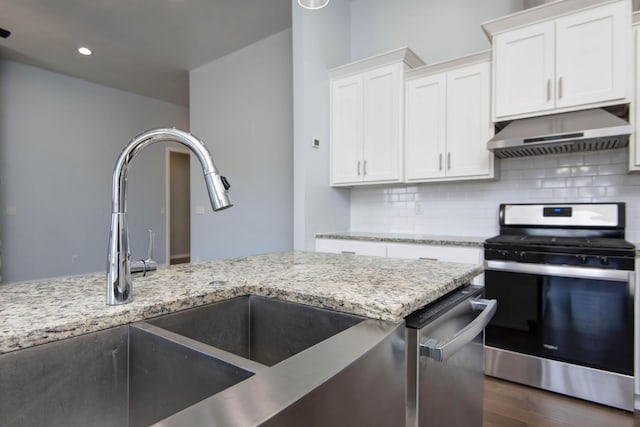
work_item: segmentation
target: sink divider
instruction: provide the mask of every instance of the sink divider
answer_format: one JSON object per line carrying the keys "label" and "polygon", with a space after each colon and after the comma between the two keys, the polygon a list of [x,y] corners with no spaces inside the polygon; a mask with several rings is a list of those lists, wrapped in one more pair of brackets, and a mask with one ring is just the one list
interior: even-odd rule
{"label": "sink divider", "polygon": [[187,337],[148,323],[143,321],[129,325],[131,327],[159,337],[208,356],[224,361],[241,369],[249,371],[255,374],[265,369],[268,369],[268,366],[245,358],[202,342]]}

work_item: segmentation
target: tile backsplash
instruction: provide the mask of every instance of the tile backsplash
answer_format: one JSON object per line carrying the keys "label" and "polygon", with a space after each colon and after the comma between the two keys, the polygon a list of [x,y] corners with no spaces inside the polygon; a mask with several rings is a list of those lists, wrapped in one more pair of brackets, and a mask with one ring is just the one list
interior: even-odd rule
{"label": "tile backsplash", "polygon": [[626,202],[627,229],[626,236],[629,241],[640,244],[640,174],[627,174],[628,148],[614,150],[500,160],[497,164],[499,180],[484,182],[466,181],[358,188],[351,189],[351,231],[404,233],[490,237],[498,233],[498,204],[503,203],[556,203],[579,202]]}

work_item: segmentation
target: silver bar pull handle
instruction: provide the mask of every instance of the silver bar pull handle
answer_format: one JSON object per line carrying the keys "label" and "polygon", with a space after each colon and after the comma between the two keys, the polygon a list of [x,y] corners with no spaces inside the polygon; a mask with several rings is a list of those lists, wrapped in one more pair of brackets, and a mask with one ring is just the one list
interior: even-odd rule
{"label": "silver bar pull handle", "polygon": [[497,306],[497,300],[475,299],[469,301],[473,309],[482,309],[482,312],[471,322],[461,330],[445,341],[431,338],[427,338],[425,341],[420,343],[420,355],[429,357],[439,362],[445,361],[463,347],[472,341],[486,326],[492,318],[495,313]]}
{"label": "silver bar pull handle", "polygon": [[550,101],[551,99],[551,79],[548,79],[547,82],[546,89],[547,97],[547,101]]}
{"label": "silver bar pull handle", "polygon": [[450,170],[451,168],[451,154],[449,151],[447,154],[447,170]]}
{"label": "silver bar pull handle", "polygon": [[357,163],[357,176],[360,176],[360,167],[361,163],[359,160]]}
{"label": "silver bar pull handle", "polygon": [[443,171],[442,170],[443,164],[442,166],[443,156],[441,152],[439,155],[439,171]]}
{"label": "silver bar pull handle", "polygon": [[558,98],[561,99],[562,99],[563,93],[563,79],[561,76],[558,81]]}
{"label": "silver bar pull handle", "polygon": [[367,174],[367,162],[368,161],[364,160],[363,165],[363,176],[366,176]]}
{"label": "silver bar pull handle", "polygon": [[354,251],[341,251],[342,254],[349,254],[354,255],[357,253]]}
{"label": "silver bar pull handle", "polygon": [[436,258],[424,257],[420,257],[417,259],[423,260],[434,261],[438,261],[438,259]]}

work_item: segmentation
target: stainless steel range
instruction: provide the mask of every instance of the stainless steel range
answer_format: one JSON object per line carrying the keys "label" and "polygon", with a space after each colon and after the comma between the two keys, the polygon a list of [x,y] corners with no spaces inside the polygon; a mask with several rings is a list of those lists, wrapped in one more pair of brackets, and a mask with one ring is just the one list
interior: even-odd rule
{"label": "stainless steel range", "polygon": [[496,314],[485,330],[485,374],[632,411],[634,400],[634,304],[635,282],[634,277],[635,247],[625,240],[625,203],[570,204],[500,204],[500,235],[485,241],[485,298],[498,300]]}

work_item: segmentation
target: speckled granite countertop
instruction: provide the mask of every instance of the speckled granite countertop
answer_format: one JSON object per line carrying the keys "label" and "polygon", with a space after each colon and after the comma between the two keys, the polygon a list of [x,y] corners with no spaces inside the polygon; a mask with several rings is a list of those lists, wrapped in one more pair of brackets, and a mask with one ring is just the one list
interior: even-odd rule
{"label": "speckled granite countertop", "polygon": [[481,266],[420,260],[408,260],[350,255],[306,252],[287,252],[174,266],[160,270],[150,277],[134,279],[133,302],[119,306],[105,306],[104,274],[100,274],[0,286],[0,354],[40,344],[112,327],[246,294],[253,294],[321,307],[383,320],[400,321],[408,314],[467,282],[483,271]]}
{"label": "speckled granite countertop", "polygon": [[334,233],[320,233],[316,234],[316,238],[320,238],[346,240],[354,240],[380,242],[405,243],[439,245],[462,246],[482,247],[486,238],[482,237],[456,236],[442,236],[432,235],[410,234],[380,233],[360,232],[338,232]]}

